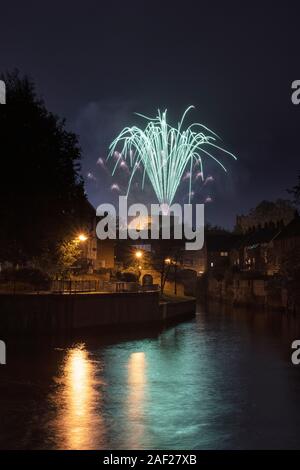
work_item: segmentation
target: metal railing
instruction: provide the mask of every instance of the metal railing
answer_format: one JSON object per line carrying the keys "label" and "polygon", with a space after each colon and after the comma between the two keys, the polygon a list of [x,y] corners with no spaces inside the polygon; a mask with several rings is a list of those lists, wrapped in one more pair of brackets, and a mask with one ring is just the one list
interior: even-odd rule
{"label": "metal railing", "polygon": [[60,280],[58,281],[53,281],[51,291],[59,293],[60,292],[67,293],[94,292],[120,293],[123,292],[143,292],[148,291],[159,290],[159,285],[146,286],[142,286],[137,282],[114,281],[94,280],[89,281],[83,280]]}
{"label": "metal railing", "polygon": [[50,291],[54,293],[71,293],[92,292],[96,292],[103,291],[103,287],[104,281],[102,280],[53,280],[51,284]]}
{"label": "metal railing", "polygon": [[49,283],[41,285],[33,285],[12,281],[0,282],[0,293],[8,293],[17,294],[28,293],[43,294],[51,292],[52,293],[59,293],[72,294],[90,292],[123,293],[121,292],[143,292],[159,290],[159,285],[154,285],[142,286],[137,282],[114,281],[96,280],[74,280],[63,279],[59,280],[54,280]]}

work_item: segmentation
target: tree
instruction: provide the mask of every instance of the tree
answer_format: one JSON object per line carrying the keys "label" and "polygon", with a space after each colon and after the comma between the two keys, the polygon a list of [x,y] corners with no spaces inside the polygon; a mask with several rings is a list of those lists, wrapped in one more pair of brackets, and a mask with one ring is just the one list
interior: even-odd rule
{"label": "tree", "polygon": [[59,246],[58,251],[58,255],[57,272],[64,277],[70,273],[71,268],[78,260],[81,254],[81,248],[79,244],[76,240],[72,239],[72,240],[65,241]]}
{"label": "tree", "polygon": [[170,273],[170,269],[175,267],[175,271],[177,268],[177,264],[181,258],[182,252],[184,248],[184,244],[185,240],[179,240],[170,238],[170,240],[156,240],[152,241],[152,247],[153,251],[152,258],[152,268],[160,273],[160,280],[161,294],[163,294],[166,282]]}
{"label": "tree", "polygon": [[53,262],[58,260],[59,254],[58,248],[65,240],[70,238],[75,225],[84,217],[84,209],[87,201],[80,172],[81,152],[77,137],[74,133],[67,131],[65,121],[47,110],[43,100],[37,97],[34,83],[27,77],[21,77],[18,70],[0,77],[6,82],[7,96],[7,105],[1,106],[0,115],[1,182],[0,187],[0,218],[1,222],[0,239],[0,261],[9,261],[15,264],[21,264],[28,261],[53,258]]}
{"label": "tree", "polygon": [[300,174],[298,177],[298,182],[293,188],[288,190],[288,193],[292,194],[294,198],[294,202],[296,205],[300,205]]}
{"label": "tree", "polygon": [[297,246],[292,249],[287,251],[284,255],[281,260],[280,266],[281,266],[280,272],[285,276],[288,299],[288,305],[291,310],[297,310],[297,307],[300,303],[300,247]]}
{"label": "tree", "polygon": [[280,261],[280,268],[281,274],[282,274],[287,278],[295,280],[300,281],[300,247],[298,246],[297,246],[285,252],[282,257]]}
{"label": "tree", "polygon": [[217,225],[213,225],[209,223],[208,223],[206,224],[205,225],[205,233],[209,234],[218,235],[229,235],[232,233],[226,229],[222,227]]}

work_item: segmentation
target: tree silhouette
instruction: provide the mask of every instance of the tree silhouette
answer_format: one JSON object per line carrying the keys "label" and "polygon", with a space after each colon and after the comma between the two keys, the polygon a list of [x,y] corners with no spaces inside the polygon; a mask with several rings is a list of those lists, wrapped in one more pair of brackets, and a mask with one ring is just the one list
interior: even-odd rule
{"label": "tree silhouette", "polygon": [[292,189],[288,189],[288,193],[292,194],[294,198],[294,202],[296,205],[300,205],[300,175],[298,175],[298,182]]}
{"label": "tree silhouette", "polygon": [[34,83],[27,77],[21,77],[18,70],[0,77],[6,82],[7,104],[0,107],[0,143],[1,165],[0,204],[0,261],[9,261],[15,264],[49,256],[55,258],[57,247],[69,236],[84,215],[86,200],[83,184],[80,174],[80,165],[81,153],[77,136],[73,133],[66,130],[65,121],[47,110],[43,100],[37,97]]}

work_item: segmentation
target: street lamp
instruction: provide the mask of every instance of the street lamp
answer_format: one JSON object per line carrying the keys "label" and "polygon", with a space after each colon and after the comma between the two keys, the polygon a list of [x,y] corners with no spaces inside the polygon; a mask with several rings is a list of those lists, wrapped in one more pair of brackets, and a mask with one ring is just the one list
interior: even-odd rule
{"label": "street lamp", "polygon": [[142,251],[137,251],[135,253],[135,257],[138,259],[140,259],[144,256],[143,255]]}
{"label": "street lamp", "polygon": [[85,242],[88,238],[84,233],[80,233],[82,234],[79,234],[77,238],[79,242]]}
{"label": "street lamp", "polygon": [[163,261],[169,266],[168,270],[169,270],[171,265],[172,266],[174,267],[174,274],[175,272],[174,281],[174,294],[177,295],[177,261],[170,258],[167,258]]}

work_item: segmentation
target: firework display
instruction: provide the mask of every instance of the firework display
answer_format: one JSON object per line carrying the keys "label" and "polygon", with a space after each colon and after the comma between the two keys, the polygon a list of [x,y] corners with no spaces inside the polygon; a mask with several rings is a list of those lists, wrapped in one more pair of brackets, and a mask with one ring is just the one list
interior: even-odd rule
{"label": "firework display", "polygon": [[[218,135],[200,123],[193,123],[184,129],[184,121],[187,114],[194,106],[189,106],[184,113],[176,128],[167,123],[167,109],[163,113],[159,110],[156,118],[150,118],[138,113],[135,113],[147,121],[146,127],[142,128],[136,126],[125,127],[110,145],[108,159],[113,156],[117,157],[112,172],[113,176],[118,167],[126,161],[130,170],[130,176],[127,191],[128,196],[135,173],[142,167],[142,189],[147,176],[160,204],[171,206],[182,179],[189,179],[189,204],[193,193],[192,189],[193,173],[195,166],[199,165],[200,169],[196,173],[204,182],[204,170],[203,159],[211,158],[226,172],[226,168],[215,152],[227,155],[236,160],[236,156],[222,147],[217,143],[219,139]],[[187,177],[183,176],[187,169]]]}

